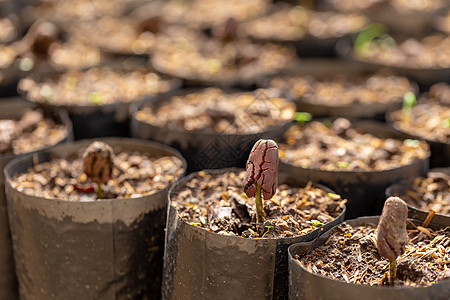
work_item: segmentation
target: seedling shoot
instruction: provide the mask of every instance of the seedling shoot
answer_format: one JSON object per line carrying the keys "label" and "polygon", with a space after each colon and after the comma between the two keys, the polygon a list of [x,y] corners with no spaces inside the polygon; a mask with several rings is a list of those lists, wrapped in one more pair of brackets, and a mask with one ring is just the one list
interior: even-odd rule
{"label": "seedling shoot", "polygon": [[415,95],[413,92],[408,92],[406,93],[405,94],[403,98],[402,109],[402,110],[404,114],[409,115],[413,106],[417,103]]}
{"label": "seedling shoot", "polygon": [[267,200],[272,198],[276,191],[278,183],[277,173],[278,169],[278,145],[274,141],[269,139],[267,140],[260,139],[254,145],[249,156],[246,167],[246,173],[244,181],[244,191],[248,197],[256,197],[256,211],[257,223],[264,223],[263,197]]}
{"label": "seedling shoot", "polygon": [[96,141],[89,145],[83,154],[82,159],[84,167],[84,171],[89,179],[90,178],[93,182],[97,183],[97,195],[98,199],[103,198],[103,192],[101,184],[106,184],[111,178],[113,167],[113,151],[111,147],[103,142]]}
{"label": "seedling shoot", "polygon": [[306,112],[297,112],[295,115],[294,120],[299,123],[304,124],[302,123],[308,122],[312,120],[312,115],[310,113]]}
{"label": "seedling shoot", "polygon": [[396,274],[396,259],[404,252],[406,243],[409,241],[406,226],[406,222],[408,215],[408,209],[406,204],[400,197],[389,197],[386,201],[384,205],[378,226],[377,233],[377,247],[380,255],[388,259],[390,263],[389,280],[389,285],[394,285]]}

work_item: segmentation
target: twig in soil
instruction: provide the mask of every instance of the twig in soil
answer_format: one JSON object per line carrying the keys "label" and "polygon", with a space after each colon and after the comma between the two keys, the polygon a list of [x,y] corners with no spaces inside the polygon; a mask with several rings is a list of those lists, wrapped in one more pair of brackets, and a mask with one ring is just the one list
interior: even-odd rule
{"label": "twig in soil", "polygon": [[422,225],[422,227],[426,227],[424,228],[428,227],[428,226],[432,219],[435,213],[435,211],[434,210],[430,210],[429,214],[428,215]]}
{"label": "twig in soil", "polygon": [[420,226],[415,227],[420,231],[426,235],[431,239],[432,237],[430,232],[427,228]]}
{"label": "twig in soil", "polygon": [[367,268],[361,273],[360,282],[363,282],[363,280],[367,273],[369,269],[369,267],[365,267]]}
{"label": "twig in soil", "polygon": [[388,279],[387,273],[384,273],[382,278],[381,279],[380,278],[379,285],[383,285]]}
{"label": "twig in soil", "polygon": [[268,233],[269,233],[270,230],[273,229],[274,226],[265,226],[266,230],[267,229],[262,236],[264,239],[264,236]]}

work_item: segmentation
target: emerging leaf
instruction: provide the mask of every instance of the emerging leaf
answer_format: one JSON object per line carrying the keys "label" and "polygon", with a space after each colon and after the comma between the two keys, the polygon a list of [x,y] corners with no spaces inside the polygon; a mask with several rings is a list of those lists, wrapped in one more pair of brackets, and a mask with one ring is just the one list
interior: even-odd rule
{"label": "emerging leaf", "polygon": [[99,184],[103,183],[107,183],[111,176],[113,168],[113,149],[108,145],[100,141],[96,141],[91,144],[88,147],[85,151],[82,156],[84,167],[84,171],[89,178],[94,182]]}
{"label": "emerging leaf", "polygon": [[406,228],[406,222],[408,215],[408,209],[406,204],[400,197],[389,197],[385,202],[378,226],[377,233],[377,247],[380,255],[391,261],[395,261],[397,257],[401,255],[404,251],[405,244],[408,242],[408,236]]}
{"label": "emerging leaf", "polygon": [[256,184],[260,185],[264,199],[270,199],[276,192],[278,181],[277,175],[278,165],[278,146],[275,141],[269,139],[267,140],[260,139],[254,145],[249,156],[246,167],[246,175],[244,181],[244,191],[248,197],[254,197],[256,192]]}

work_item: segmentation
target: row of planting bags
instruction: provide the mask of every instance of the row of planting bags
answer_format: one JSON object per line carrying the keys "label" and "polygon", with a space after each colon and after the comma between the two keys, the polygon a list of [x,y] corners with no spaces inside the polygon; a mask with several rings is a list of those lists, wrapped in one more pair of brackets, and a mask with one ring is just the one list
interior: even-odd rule
{"label": "row of planting bags", "polygon": [[[8,191],[8,200],[1,194],[1,235],[6,247],[1,247],[1,285],[6,299],[13,299],[16,292],[12,249],[20,296],[25,299],[116,298],[158,298],[163,290],[163,297],[188,299],[224,297],[228,298],[258,297],[285,298],[288,291],[288,246],[302,241],[313,240],[344,219],[343,207],[346,206],[346,219],[379,214],[386,199],[385,190],[391,184],[425,175],[431,162],[433,167],[445,167],[448,175],[449,144],[443,140],[417,141],[422,137],[418,129],[407,135],[379,122],[339,118],[337,115],[383,118],[386,111],[399,114],[401,120],[420,126],[429,122],[435,114],[425,119],[416,119],[416,110],[433,111],[436,103],[444,119],[433,122],[436,136],[448,129],[445,116],[448,99],[448,85],[442,83],[424,95],[424,103],[415,102],[414,96],[396,97],[397,106],[346,105],[333,117],[311,120],[309,114],[295,112],[307,107],[305,101],[296,105],[282,96],[299,90],[296,85],[280,95],[275,90],[225,91],[216,88],[170,91],[180,86],[174,81],[163,94],[130,103],[67,106],[68,113],[51,104],[62,90],[70,97],[84,92],[75,88],[89,78],[107,78],[111,70],[70,73],[56,83],[23,81],[21,85],[28,99],[40,102],[46,116],[65,126],[65,134],[56,142],[66,142],[88,136],[126,135],[131,128],[131,135],[141,140],[102,139],[113,147],[114,151],[146,152],[158,156],[171,154],[180,158],[179,174],[164,173],[167,163],[146,162],[130,153],[130,161],[118,165],[121,172],[113,174],[107,183],[101,182],[107,199],[95,201],[96,182],[82,175],[80,164],[59,163],[65,169],[40,168],[38,162],[48,161],[52,155],[41,153],[16,160],[14,154],[2,154],[2,169],[9,163],[7,179],[1,178]],[[181,174],[212,168],[244,167],[253,144],[260,138],[272,138],[280,143],[280,182],[306,188],[309,181],[334,189],[321,196],[308,189],[301,194],[278,190],[273,199],[264,202],[267,216],[278,216],[282,219],[256,227],[253,197],[243,196],[241,182],[232,192],[225,190],[213,199],[207,184],[199,185],[194,194],[179,193],[187,204],[167,208],[169,183],[174,184]],[[35,105],[15,99],[0,101],[2,119],[22,119],[17,126],[24,135],[41,129],[32,117],[23,118],[24,109]],[[431,261],[442,275],[448,267],[448,243],[441,237],[435,248],[422,250]],[[448,296],[448,278],[441,283],[427,287],[395,288],[419,296],[418,290],[435,298]],[[87,147],[93,141],[79,141],[52,148],[51,152],[65,157]],[[369,276],[366,270],[344,276],[342,284],[355,283]],[[125,170],[149,168],[143,184]],[[430,226],[448,226],[448,217],[437,214]],[[367,78],[366,86],[390,82],[384,76]],[[89,93],[90,102],[105,101],[108,94]],[[155,192],[148,196],[138,195],[142,185],[155,187]],[[3,130],[2,143],[16,136],[17,130]],[[320,285],[302,296],[318,298],[315,294],[326,290]],[[412,210],[410,217],[423,221],[428,213]],[[444,207],[448,193],[429,200]],[[165,270],[163,282],[164,228],[167,228]],[[312,115],[331,115],[334,110],[325,105],[319,105],[324,111]],[[41,134],[38,140],[48,142],[56,139],[54,134]],[[15,177],[34,165],[35,175]],[[171,146],[181,152],[152,144],[143,140],[150,140]],[[196,201],[215,200],[214,204],[201,208]],[[392,293],[392,287],[372,287],[381,293]],[[442,237],[421,226],[425,236]],[[306,284],[302,291],[315,287],[306,280],[295,280]],[[236,175],[226,177],[233,182],[244,179]],[[124,187],[125,194],[117,196],[116,187]],[[343,69],[343,63],[336,62],[335,73]],[[9,242],[8,214],[13,239]],[[195,186],[199,178],[188,186]],[[377,264],[385,271],[385,264]]]}
{"label": "row of planting bags", "polygon": [[[20,298],[26,299],[153,299],[161,296],[165,299],[236,299],[251,298],[259,299],[286,298],[289,292],[292,299],[331,299],[368,297],[375,299],[387,297],[402,299],[446,299],[450,296],[449,267],[449,227],[449,216],[439,214],[423,225],[428,213],[410,207],[409,233],[418,244],[409,244],[399,272],[406,273],[393,287],[361,285],[364,273],[351,274],[351,262],[338,272],[342,277],[334,279],[315,274],[326,259],[308,266],[308,262],[300,263],[297,259],[330,240],[330,229],[344,221],[346,207],[352,217],[379,213],[385,199],[385,187],[402,179],[414,179],[428,170],[429,153],[403,166],[381,171],[329,171],[290,166],[282,163],[277,178],[277,165],[267,149],[250,155],[246,175],[241,169],[224,169],[196,172],[182,178],[188,166],[182,155],[174,149],[153,142],[123,138],[99,138],[111,147],[116,156],[121,157],[121,151],[130,153],[128,164],[113,167],[124,171],[120,174],[103,170],[101,157],[91,160],[94,176],[84,179],[72,154],[80,155],[93,140],[70,142],[72,133],[69,129],[64,144],[13,159],[12,155],[2,157],[2,168],[6,165],[3,183],[7,189],[1,200],[2,258],[1,292],[4,299],[15,299],[14,270],[6,217],[7,205]],[[170,184],[155,186],[155,190],[143,196],[138,194],[139,180],[130,175],[121,183],[120,178],[135,166],[149,169],[145,183],[157,181],[156,176],[169,178]],[[417,272],[404,266],[411,257],[433,266],[442,280],[435,282],[410,283]],[[376,241],[353,238],[351,232],[338,238],[338,245],[353,245],[361,257],[374,252]],[[177,157],[180,162],[175,169],[165,170],[154,161],[146,165],[136,160],[140,152],[156,157]],[[264,200],[263,214],[268,220],[256,222],[255,191],[251,192],[253,184],[258,185]],[[126,186],[125,195],[96,200],[95,192],[102,186],[106,194],[122,183]],[[41,164],[65,156],[69,166],[51,175],[52,167]],[[366,267],[366,273],[376,274],[375,265],[387,274],[387,261],[378,255],[379,260]],[[353,226],[378,223],[378,217],[365,217],[347,222]],[[390,194],[403,195],[408,185],[392,186]],[[437,170],[440,177],[447,181],[447,190],[443,197],[448,197],[448,168]],[[247,160],[249,148],[242,148],[240,160]],[[325,183],[336,191],[314,183],[312,188],[310,181]],[[379,133],[382,129],[379,124],[371,124]],[[379,285],[386,285],[386,280],[378,277]],[[67,191],[65,184],[73,186],[75,191]],[[58,184],[65,176],[72,179]],[[76,193],[78,198],[70,198],[70,192]],[[248,140],[239,145],[252,146]],[[414,144],[406,153],[418,147]],[[374,236],[374,229],[366,237]],[[422,256],[414,256],[417,250]],[[335,229],[335,234],[344,229]]]}
{"label": "row of planting bags", "polygon": [[[410,208],[410,217],[418,221],[408,221],[410,240],[403,255],[397,259],[397,280],[394,287],[387,287],[389,262],[378,254],[377,239],[373,231],[354,233],[347,227],[335,228],[333,240],[329,229],[346,219],[379,214],[387,197],[385,188],[404,179],[415,181],[391,187],[390,195],[401,194],[427,172],[430,154],[426,145],[416,140],[419,134],[406,137],[382,125],[368,121],[351,122],[356,127],[382,138],[398,138],[401,143],[385,142],[356,134],[346,120],[333,118],[309,125],[309,114],[295,114],[298,128],[282,138],[295,111],[267,91],[255,93],[253,98],[244,95],[233,108],[222,111],[226,99],[217,90],[180,92],[213,95],[221,100],[204,110],[206,101],[190,108],[181,105],[188,100],[176,102],[181,111],[191,116],[188,122],[170,118],[176,111],[163,105],[168,96],[154,97],[144,107],[145,96],[176,90],[182,83],[149,72],[144,66],[149,61],[130,57],[120,64],[122,74],[135,78],[130,82],[114,82],[102,87],[95,79],[116,78],[108,67],[93,68],[89,71],[67,71],[55,76],[27,78],[18,87],[28,99],[50,109],[66,108],[70,118],[61,110],[53,117],[66,124],[65,136],[57,141],[68,142],[74,137],[128,136],[131,122],[132,136],[143,140],[101,138],[111,146],[117,157],[115,171],[90,172],[68,154],[80,156],[93,141],[69,143],[13,160],[16,155],[2,153],[0,167],[6,170],[6,179],[0,174],[2,188],[6,184],[7,196],[0,192],[0,299],[53,299],[158,299],[200,299],[287,298],[289,288],[291,298],[314,299],[352,298],[449,299],[449,232],[438,230],[449,225],[448,217],[440,214],[427,221],[428,212]],[[385,92],[373,97],[364,90],[356,96],[345,94],[349,98],[372,100],[328,105],[344,91],[333,89],[336,83],[346,87],[346,81],[331,82],[328,92],[311,74],[338,75],[356,68],[354,64],[338,61],[287,63],[280,54],[278,68],[284,63],[305,77],[286,89],[297,102],[297,111],[308,111],[314,115],[383,118],[393,103],[401,108],[405,85],[403,79],[389,75],[364,77],[363,84]],[[196,67],[194,59],[187,73],[180,73],[191,61],[192,55],[152,57],[152,68],[183,79],[185,84],[249,86],[245,79],[261,87],[270,86],[246,67],[256,60],[256,65],[274,61],[272,54],[260,61],[237,44],[243,55],[235,60],[251,71],[245,76],[226,76],[227,66],[221,68],[216,59],[228,54],[198,56],[209,62]],[[257,223],[255,197],[245,193],[243,170],[200,172],[181,179],[181,174],[211,168],[244,166],[251,148],[259,138],[272,138],[280,142],[279,188],[277,192],[265,187],[269,179],[260,181],[264,200],[264,222]],[[409,55],[423,59],[408,59],[391,69],[415,79],[422,88],[441,81],[448,82],[449,69],[444,51],[416,55],[429,48],[445,49],[445,36],[431,37],[419,41],[409,40],[401,47]],[[449,193],[430,196],[448,175],[449,147],[446,141],[430,139],[431,167],[448,167],[432,174],[428,192],[415,197],[440,205]],[[60,34],[47,22],[37,22],[27,41],[37,50]],[[411,97],[405,97],[401,118],[417,125],[432,123],[441,130],[449,130],[449,117],[437,122],[414,114]],[[2,75],[16,80],[15,68],[25,72],[36,63],[29,56],[12,62]],[[20,118],[24,105],[15,99],[13,103],[3,100],[0,109],[3,118]],[[422,17],[429,16],[422,11],[410,17],[405,28],[412,34],[424,29]],[[22,132],[41,130],[37,123],[23,121],[18,126]],[[1,141],[10,140],[18,133],[2,124]],[[178,160],[143,160],[135,151],[158,157],[178,157]],[[378,223],[376,216],[347,222],[352,225]],[[322,167],[305,162],[320,150],[329,150],[316,160]],[[322,102],[311,101],[311,86],[322,92]],[[53,156],[68,158],[51,166],[39,164],[50,160]],[[406,20],[383,13],[384,21],[399,22]],[[358,60],[349,47],[342,55],[351,60]],[[89,170],[95,170],[103,158],[99,153]],[[109,41],[101,29],[94,42]],[[148,139],[172,146],[180,151],[149,143]],[[40,134],[40,141],[55,139],[54,134]],[[398,161],[398,166],[377,166],[381,162]],[[91,40],[100,23],[87,29]],[[316,145],[300,153],[295,152],[303,145]],[[383,39],[381,55],[391,40]],[[333,38],[326,52],[333,52],[335,42]],[[299,43],[297,51],[302,55],[306,45]],[[330,278],[314,275],[334,271]],[[377,63],[377,58],[363,57],[366,62]],[[357,139],[354,144],[343,143],[350,137]],[[364,76],[378,67],[363,69]],[[215,194],[208,182],[218,184]],[[121,95],[121,87],[134,86]],[[198,37],[200,51],[206,43]],[[68,62],[77,64],[73,52]],[[361,74],[359,68],[354,75],[359,81]],[[434,105],[421,109],[434,112]],[[30,168],[31,175],[18,175]],[[89,57],[85,47],[80,56]],[[413,285],[423,277],[420,288]],[[305,259],[300,266],[296,255]],[[433,97],[442,99],[448,103],[448,96]],[[318,55],[318,48],[313,48],[313,56]],[[117,27],[126,29],[127,21]],[[373,159],[364,164],[366,155]],[[140,183],[136,174],[146,179]],[[97,193],[102,188],[105,199]],[[326,159],[341,158],[331,163]],[[122,158],[122,151],[131,153]],[[313,130],[310,136],[301,134]],[[438,112],[445,114],[445,107]],[[320,252],[306,251],[313,248]]]}

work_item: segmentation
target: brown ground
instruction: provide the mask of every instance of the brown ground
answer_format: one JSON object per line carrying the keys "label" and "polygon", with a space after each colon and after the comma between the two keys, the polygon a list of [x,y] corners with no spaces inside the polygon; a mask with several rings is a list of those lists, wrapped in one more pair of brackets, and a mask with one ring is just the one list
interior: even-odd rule
{"label": "brown ground", "polygon": [[270,83],[271,87],[287,89],[294,99],[318,105],[331,106],[349,106],[354,103],[368,104],[377,103],[381,103],[388,104],[394,102],[400,103],[405,93],[409,91],[413,91],[413,87],[406,77],[397,76],[387,73],[379,72],[368,76],[358,75],[342,75],[317,78],[310,76],[282,76],[273,78]]}
{"label": "brown ground", "polygon": [[[351,283],[371,285],[382,285],[387,284],[387,274],[389,270],[389,262],[378,254],[376,246],[376,225],[370,226],[352,227],[344,222],[333,230],[333,234],[323,246],[319,247],[300,259],[300,262],[308,271]],[[410,240],[403,255],[397,258],[397,279],[395,284],[411,286],[424,285],[430,285],[442,279],[450,278],[450,228],[434,231],[428,228],[419,227],[408,231]]]}
{"label": "brown ground", "polygon": [[403,132],[429,140],[443,143],[450,144],[450,84],[444,82],[433,85],[430,89],[429,93],[424,95],[415,106],[412,107],[408,114],[401,110],[394,111],[390,116],[393,122],[394,127]]}
{"label": "brown ground", "polygon": [[[120,152],[114,156],[114,167],[111,180],[102,186],[104,193],[104,198],[130,198],[152,194],[164,188],[172,181],[183,173],[182,161],[173,156],[161,157],[148,157],[141,153]],[[16,175],[10,182],[14,188],[27,194],[49,198],[56,198],[71,201],[91,201],[97,198],[95,191],[97,185],[89,180],[84,172],[80,155],[67,158],[55,158],[48,162],[43,163],[29,169],[26,173]]]}
{"label": "brown ground", "polygon": [[132,72],[119,71],[106,67],[96,67],[85,71],[75,70],[70,70],[53,78],[46,79],[41,82],[29,77],[22,79],[18,86],[20,90],[27,93],[27,98],[31,101],[56,105],[74,105],[85,106],[106,105],[116,103],[129,103],[145,96],[152,96],[157,94],[166,92],[170,90],[170,81],[162,79],[159,75],[139,68]]}
{"label": "brown ground", "polygon": [[415,179],[412,185],[405,191],[404,195],[399,195],[408,205],[426,211],[434,210],[437,214],[450,215],[450,175],[442,172],[429,172],[427,177],[419,177]]}
{"label": "brown ground", "polygon": [[428,147],[425,142],[421,142],[414,140],[399,140],[390,138],[384,139],[362,132],[356,128],[346,118],[339,118],[331,123],[315,121],[308,123],[301,127],[296,125],[289,129],[285,136],[286,142],[279,144],[281,161],[298,167],[334,171],[347,171],[360,170],[364,171],[385,170],[395,168],[409,164],[415,160],[426,158],[428,151]]}
{"label": "brown ground", "polygon": [[293,119],[295,112],[295,105],[286,99],[279,97],[278,93],[272,95],[270,91],[262,89],[254,92],[227,92],[217,88],[208,88],[197,91],[172,97],[157,107],[146,106],[136,113],[137,120],[161,127],[166,127],[172,130],[213,132],[232,134],[245,134],[258,132],[285,124]]}
{"label": "brown ground", "polygon": [[20,120],[4,119],[0,120],[0,154],[18,154],[31,152],[50,146],[54,145],[62,141],[68,135],[68,130],[63,124],[57,124],[51,119],[45,118],[41,110],[26,110]]}
{"label": "brown ground", "polygon": [[213,175],[200,172],[180,189],[172,198],[172,205],[176,207],[185,221],[193,225],[221,234],[255,238],[259,237],[270,238],[277,238],[303,235],[314,230],[313,222],[327,223],[336,218],[341,212],[345,201],[335,194],[329,194],[325,191],[314,187],[310,183],[304,188],[295,188],[284,185],[279,186],[275,195],[269,200],[264,200],[264,209],[266,216],[264,224],[260,226],[256,226],[255,198],[247,198],[243,192],[243,183],[245,171],[237,173],[229,172],[223,174]]}

